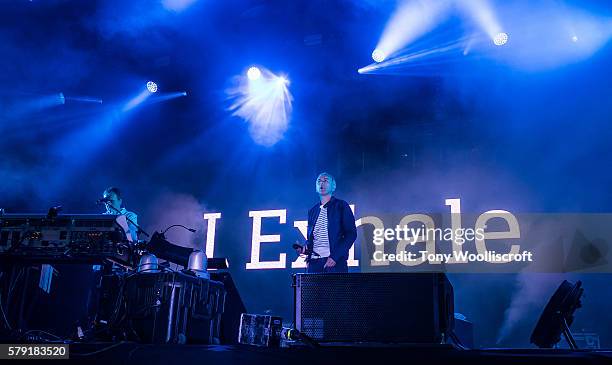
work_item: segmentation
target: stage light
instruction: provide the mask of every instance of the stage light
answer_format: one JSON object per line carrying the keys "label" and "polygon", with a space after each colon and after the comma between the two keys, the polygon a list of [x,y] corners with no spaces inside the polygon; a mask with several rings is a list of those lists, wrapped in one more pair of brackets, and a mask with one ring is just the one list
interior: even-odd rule
{"label": "stage light", "polygon": [[252,81],[258,80],[261,76],[261,72],[259,68],[254,66],[252,67],[250,67],[247,72],[248,79]]}
{"label": "stage light", "polygon": [[[379,73],[383,70],[393,70],[394,73],[400,73],[411,68],[410,64],[417,61],[422,61],[425,56],[438,63],[450,60],[458,54],[458,51],[465,50],[465,40],[461,39],[440,44],[434,47],[422,49],[417,49],[415,48],[413,52],[400,54],[393,57],[382,62],[376,62],[361,68],[356,71],[361,74],[372,73]],[[428,70],[427,72],[432,72]]]}
{"label": "stage light", "polygon": [[386,57],[385,53],[381,50],[379,49],[375,49],[372,53],[372,58],[375,62],[379,63],[384,61]]}
{"label": "stage light", "polygon": [[504,32],[499,32],[501,33],[497,33],[494,38],[493,41],[496,46],[501,46],[506,44],[508,40],[508,34]]}
{"label": "stage light", "polygon": [[582,307],[581,298],[584,292],[581,281],[577,281],[575,285],[565,280],[564,280],[547,303],[531,335],[530,342],[536,345],[540,348],[553,348],[560,340],[560,335],[563,334],[572,351],[579,349],[571,332],[570,327],[574,320],[574,314],[576,310]]}
{"label": "stage light", "polygon": [[158,87],[156,83],[152,81],[148,81],[146,85],[147,86],[147,90],[152,93],[156,93],[158,91]]}
{"label": "stage light", "polygon": [[503,23],[490,38],[492,41],[498,32],[507,32],[510,39],[506,47],[512,42],[511,47],[517,48],[515,52],[500,52],[499,48],[490,54],[500,61],[525,70],[536,71],[551,69],[571,63],[582,61],[592,56],[612,40],[612,26],[610,17],[567,4],[562,7],[556,6],[551,2],[516,3],[504,9]]}
{"label": "stage light", "polygon": [[278,76],[276,80],[279,85],[279,86],[283,86],[289,83],[289,80],[287,79],[283,76]]}
{"label": "stage light", "polygon": [[241,118],[249,123],[249,132],[253,140],[258,144],[269,147],[281,140],[289,124],[292,108],[292,96],[289,90],[289,79],[283,75],[277,75],[264,68],[251,67],[247,73],[234,78],[235,86],[225,91],[231,103],[228,109],[233,115]]}

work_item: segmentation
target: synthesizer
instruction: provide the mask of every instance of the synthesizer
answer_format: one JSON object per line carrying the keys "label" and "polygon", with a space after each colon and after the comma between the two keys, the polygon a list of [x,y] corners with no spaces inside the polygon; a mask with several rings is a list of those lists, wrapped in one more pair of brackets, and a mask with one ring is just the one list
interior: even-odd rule
{"label": "synthesizer", "polygon": [[2,214],[0,218],[0,257],[33,261],[89,261],[94,262],[108,259],[123,264],[131,264],[133,247],[127,240],[125,232],[117,222],[117,216],[97,214],[69,214],[50,217],[43,214]]}

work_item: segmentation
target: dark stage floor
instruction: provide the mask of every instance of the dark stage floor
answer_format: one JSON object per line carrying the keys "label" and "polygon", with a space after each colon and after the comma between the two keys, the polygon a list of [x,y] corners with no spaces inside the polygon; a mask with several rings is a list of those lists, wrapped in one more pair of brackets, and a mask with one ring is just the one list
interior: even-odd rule
{"label": "dark stage floor", "polygon": [[81,362],[108,364],[208,364],[230,365],[237,364],[265,364],[269,365],[282,364],[370,364],[375,365],[395,363],[464,364],[523,364],[527,362],[542,364],[612,364],[612,351],[583,351],[524,349],[496,349],[460,350],[447,346],[354,346],[342,346],[314,348],[289,348],[273,349],[242,346],[169,345],[146,345],[123,342],[115,344],[104,343],[76,344],[70,345],[71,360]]}

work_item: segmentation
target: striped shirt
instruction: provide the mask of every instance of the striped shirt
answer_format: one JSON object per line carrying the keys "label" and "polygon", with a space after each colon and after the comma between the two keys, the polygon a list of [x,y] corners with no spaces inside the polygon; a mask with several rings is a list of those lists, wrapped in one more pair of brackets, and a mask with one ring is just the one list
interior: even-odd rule
{"label": "striped shirt", "polygon": [[[330,247],[328,235],[328,227],[327,212],[327,208],[320,206],[320,212],[318,217],[313,231],[314,237],[313,250],[323,258],[330,256]],[[316,255],[315,258],[319,258]]]}

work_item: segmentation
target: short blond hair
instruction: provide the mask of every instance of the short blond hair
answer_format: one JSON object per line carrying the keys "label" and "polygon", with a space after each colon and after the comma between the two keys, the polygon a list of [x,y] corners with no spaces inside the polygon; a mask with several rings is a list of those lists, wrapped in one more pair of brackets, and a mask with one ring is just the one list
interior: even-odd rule
{"label": "short blond hair", "polygon": [[336,188],[336,181],[334,177],[330,174],[326,172],[321,172],[317,177],[315,184],[317,185],[317,184],[319,180],[322,176],[326,176],[328,179],[330,183],[331,191],[332,193],[335,192]]}

